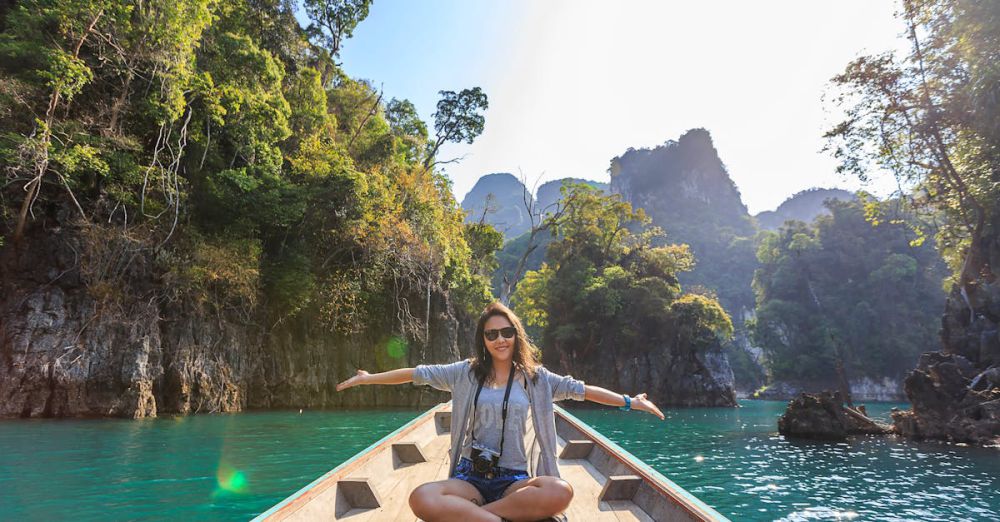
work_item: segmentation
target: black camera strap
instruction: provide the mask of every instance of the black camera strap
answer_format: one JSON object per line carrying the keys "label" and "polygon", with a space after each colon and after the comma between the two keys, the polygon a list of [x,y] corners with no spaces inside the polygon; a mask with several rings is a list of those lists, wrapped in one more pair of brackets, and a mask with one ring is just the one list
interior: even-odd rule
{"label": "black camera strap", "polygon": [[[502,455],[505,435],[505,426],[507,415],[509,399],[513,382],[515,378],[515,368],[512,362],[510,373],[502,405],[502,422],[500,447],[498,456]],[[474,412],[472,422],[472,443],[475,444],[475,426],[476,412],[478,408],[478,400],[483,387],[483,381],[479,381],[474,401]]]}

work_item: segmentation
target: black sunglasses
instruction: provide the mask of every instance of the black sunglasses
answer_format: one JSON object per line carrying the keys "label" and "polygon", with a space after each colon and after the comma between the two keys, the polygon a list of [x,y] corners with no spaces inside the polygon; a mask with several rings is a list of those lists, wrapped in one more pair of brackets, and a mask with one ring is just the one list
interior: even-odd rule
{"label": "black sunglasses", "polygon": [[490,341],[495,341],[500,334],[505,338],[510,339],[514,337],[516,333],[516,329],[513,327],[507,327],[500,329],[495,329],[485,330],[484,335],[486,339]]}

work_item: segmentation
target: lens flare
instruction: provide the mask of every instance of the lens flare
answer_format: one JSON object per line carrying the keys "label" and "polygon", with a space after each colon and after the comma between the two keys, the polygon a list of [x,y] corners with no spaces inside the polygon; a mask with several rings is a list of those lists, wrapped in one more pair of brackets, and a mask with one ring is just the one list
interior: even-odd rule
{"label": "lens flare", "polygon": [[243,472],[232,468],[223,464],[219,468],[217,472],[217,478],[218,486],[220,490],[232,493],[241,493],[245,491],[247,487],[247,478]]}
{"label": "lens flare", "polygon": [[393,358],[401,358],[406,355],[407,347],[406,341],[402,338],[397,336],[392,336],[389,340],[387,344],[386,350],[389,356]]}

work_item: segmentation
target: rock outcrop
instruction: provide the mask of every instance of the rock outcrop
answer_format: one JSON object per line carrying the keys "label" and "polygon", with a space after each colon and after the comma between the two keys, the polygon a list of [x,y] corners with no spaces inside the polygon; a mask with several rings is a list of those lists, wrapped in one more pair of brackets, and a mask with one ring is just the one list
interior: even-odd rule
{"label": "rock outcrop", "polygon": [[918,440],[929,439],[985,445],[1000,445],[1000,368],[994,367],[979,372],[968,359],[960,355],[939,353],[926,353],[921,357],[918,367],[906,379],[904,385],[913,408],[905,411],[894,411],[892,415],[896,429],[905,437]]}
{"label": "rock outcrop", "polygon": [[803,394],[790,402],[785,412],[778,420],[778,432],[786,437],[841,441],[852,435],[883,435],[892,432],[890,427],[876,422],[866,416],[863,412],[843,406],[843,399],[839,393],[822,392],[814,394]]}
{"label": "rock outcrop", "polygon": [[995,202],[991,213],[993,217],[978,240],[976,257],[965,260],[977,269],[969,272],[976,274],[975,279],[964,286],[954,285],[946,303],[941,329],[942,351],[923,354],[916,369],[907,376],[903,385],[913,409],[894,413],[893,418],[899,433],[911,438],[950,441],[989,445],[1000,445],[1000,360],[1000,279],[995,274],[1000,264],[1000,202]]}
{"label": "rock outcrop", "polygon": [[542,352],[545,366],[559,373],[570,374],[586,382],[625,393],[633,394],[644,392],[660,406],[706,407],[732,407],[737,405],[732,370],[726,357],[721,348],[717,347],[704,353],[699,353],[683,347],[644,347],[640,349],[596,350],[585,355],[558,347],[550,347]]}
{"label": "rock outcrop", "polygon": [[621,196],[635,208],[642,208],[654,224],[666,232],[666,242],[688,244],[697,261],[693,270],[677,275],[683,287],[702,286],[713,290],[729,314],[735,318],[755,306],[750,283],[758,263],[749,239],[756,232],[750,215],[735,184],[730,177],[706,129],[691,129],[681,136],[652,149],[630,149],[611,161],[610,191]]}
{"label": "rock outcrop", "polygon": [[[650,149],[630,149],[610,161],[610,192],[619,195],[634,207],[643,209],[653,224],[666,232],[664,243],[688,244],[696,260],[693,270],[676,274],[684,290],[701,289],[715,296],[733,319],[736,343],[747,337],[741,319],[755,307],[751,281],[758,264],[752,239],[756,231],[751,217],[714,144],[709,132],[704,129],[691,129],[676,139]],[[754,365],[746,356],[733,367],[742,383],[756,380]],[[740,346],[729,346],[724,351],[728,354],[737,354]]]}
{"label": "rock outcrop", "polygon": [[[8,245],[0,254],[0,417],[44,417],[111,416],[135,418],[174,413],[234,412],[250,408],[284,408],[387,405],[426,406],[448,397],[427,387],[366,387],[335,393],[335,385],[359,368],[376,371],[428,362],[451,362],[468,355],[463,348],[471,345],[472,318],[460,316],[443,293],[432,293],[430,343],[400,340],[389,350],[387,330],[337,337],[316,330],[305,317],[265,332],[261,325],[267,322],[261,317],[246,317],[227,311],[212,311],[193,302],[167,298],[149,250],[137,249],[107,265],[100,282],[81,264],[86,248],[75,230],[36,231],[25,239],[27,247],[18,250]],[[427,298],[413,296],[414,312],[423,316],[426,311],[418,308]]]}

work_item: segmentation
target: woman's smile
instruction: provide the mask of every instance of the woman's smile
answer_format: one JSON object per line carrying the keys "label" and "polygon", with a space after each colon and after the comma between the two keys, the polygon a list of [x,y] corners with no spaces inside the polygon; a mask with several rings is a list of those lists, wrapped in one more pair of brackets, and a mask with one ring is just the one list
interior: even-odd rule
{"label": "woman's smile", "polygon": [[509,348],[511,347],[507,344],[505,344],[505,345],[493,347],[493,351],[498,355],[503,355],[510,352]]}

